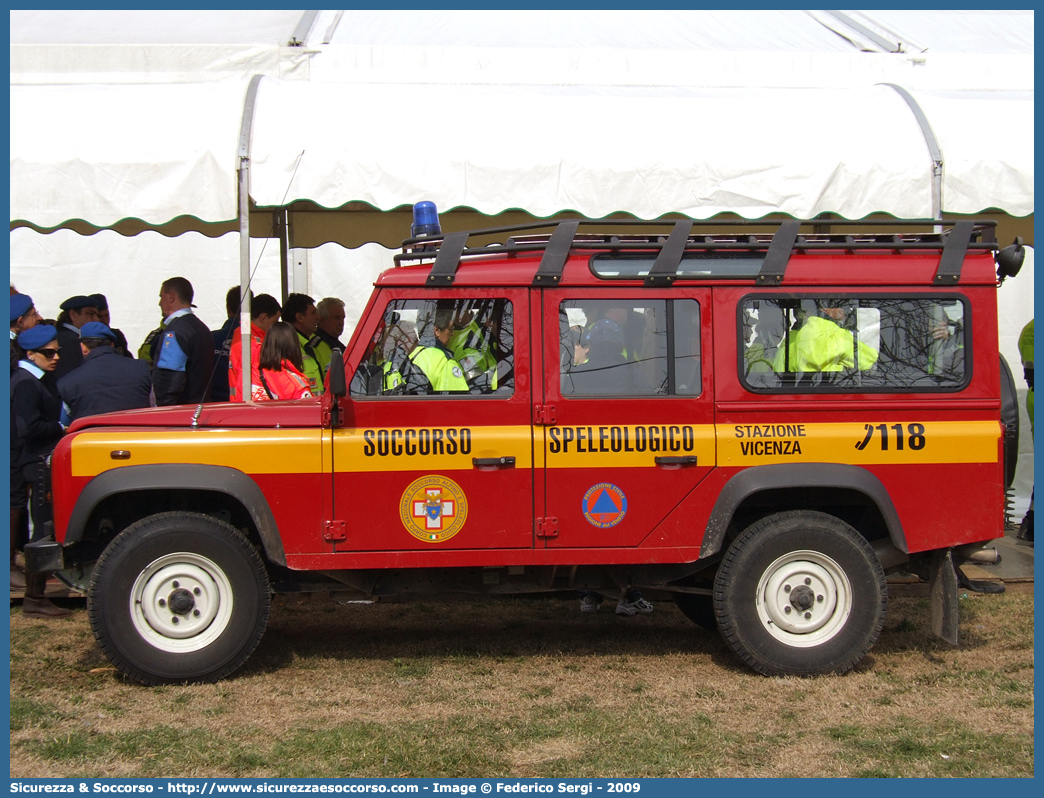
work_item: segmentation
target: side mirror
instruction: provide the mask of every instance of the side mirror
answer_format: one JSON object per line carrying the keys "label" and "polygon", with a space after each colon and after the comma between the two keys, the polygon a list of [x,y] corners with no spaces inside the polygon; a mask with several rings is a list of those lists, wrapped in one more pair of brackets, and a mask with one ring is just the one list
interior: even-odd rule
{"label": "side mirror", "polygon": [[339,348],[334,348],[332,354],[328,375],[328,390],[335,396],[342,399],[347,393],[347,387],[345,370],[343,356],[343,351]]}
{"label": "side mirror", "polygon": [[342,409],[338,401],[347,394],[345,372],[342,349],[334,348],[326,378],[326,389],[322,395],[322,422],[324,427],[336,428],[341,426],[344,420],[342,416]]}

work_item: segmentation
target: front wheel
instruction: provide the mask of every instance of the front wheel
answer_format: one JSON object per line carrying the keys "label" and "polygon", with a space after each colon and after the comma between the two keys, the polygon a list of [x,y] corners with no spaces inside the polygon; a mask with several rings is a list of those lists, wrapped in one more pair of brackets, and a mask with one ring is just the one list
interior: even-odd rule
{"label": "front wheel", "polygon": [[121,672],[139,682],[149,685],[190,681],[212,682],[228,676],[245,662],[259,642],[267,622],[271,596],[267,573],[257,550],[237,529],[222,521],[197,513],[176,512],[153,515],[132,525],[115,538],[96,561],[88,594],[88,612],[92,630],[106,655]]}
{"label": "front wheel", "polygon": [[792,511],[769,516],[747,528],[729,547],[715,578],[714,607],[720,631],[728,644],[751,668],[768,675],[811,675],[848,672],[864,657],[876,640],[884,623],[887,594],[884,572],[870,545],[853,527],[833,516],[813,511]]}

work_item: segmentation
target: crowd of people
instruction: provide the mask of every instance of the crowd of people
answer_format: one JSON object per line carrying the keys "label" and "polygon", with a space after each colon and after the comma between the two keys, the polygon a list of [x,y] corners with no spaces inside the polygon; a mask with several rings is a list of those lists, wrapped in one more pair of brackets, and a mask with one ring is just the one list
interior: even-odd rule
{"label": "crowd of people", "polygon": [[[111,326],[107,297],[101,294],[75,295],[62,302],[56,320],[43,318],[30,295],[10,289],[11,459],[11,591],[24,591],[23,614],[39,617],[61,617],[70,613],[44,596],[48,574],[25,571],[18,555],[31,536],[43,536],[51,519],[46,493],[46,461],[69,426],[79,418],[102,413],[150,407],[243,400],[242,357],[240,349],[240,287],[233,287],[226,295],[227,321],[212,331],[194,312],[192,283],[180,276],[163,281],[159,291],[160,325],[148,335],[134,356],[122,331]],[[343,351],[344,301],[330,297],[317,302],[305,294],[293,293],[281,304],[269,294],[251,295],[251,396],[254,401],[289,400],[320,395],[335,348]]]}

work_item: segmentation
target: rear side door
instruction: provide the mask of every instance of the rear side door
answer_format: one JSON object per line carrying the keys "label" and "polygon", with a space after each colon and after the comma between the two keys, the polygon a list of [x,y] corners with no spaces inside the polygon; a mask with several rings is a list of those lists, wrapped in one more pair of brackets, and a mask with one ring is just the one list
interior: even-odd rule
{"label": "rear side door", "polygon": [[712,374],[703,366],[711,360],[709,289],[664,290],[573,288],[544,291],[541,302],[543,363],[542,398],[538,405],[538,442],[544,457],[543,503],[544,517],[542,544],[548,547],[632,547],[656,544],[651,536],[658,525],[715,466]]}
{"label": "rear side door", "polygon": [[[384,289],[377,297],[350,359],[350,418],[347,425],[333,431],[334,515],[344,526],[345,538],[334,543],[336,551],[416,551],[532,548],[533,542],[533,510],[531,394],[528,296],[526,290],[438,289]],[[421,371],[435,362],[447,381],[434,387]],[[436,343],[436,326],[452,325],[451,335],[441,350]],[[462,391],[458,375],[468,384]]]}

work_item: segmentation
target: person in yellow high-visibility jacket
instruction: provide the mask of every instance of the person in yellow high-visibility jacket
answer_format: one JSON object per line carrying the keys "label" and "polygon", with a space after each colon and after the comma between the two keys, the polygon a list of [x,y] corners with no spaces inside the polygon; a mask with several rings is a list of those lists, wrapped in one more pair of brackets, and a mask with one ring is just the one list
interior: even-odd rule
{"label": "person in yellow high-visibility jacket", "polygon": [[381,384],[383,393],[393,393],[402,383],[402,379],[400,374],[394,367],[391,361],[386,361],[381,364],[382,374],[382,382]]}
{"label": "person in yellow high-visibility jacket", "polygon": [[1028,388],[1026,404],[1027,410],[1031,423],[1031,431],[1034,422],[1034,321],[1032,319],[1021,332],[1018,342],[1018,346],[1024,371],[1024,375]]}
{"label": "person in yellow high-visibility jacket", "polygon": [[481,387],[495,391],[498,386],[498,378],[496,372],[497,361],[494,352],[496,343],[492,338],[491,329],[485,329],[473,318],[468,318],[457,323],[446,344],[461,367],[469,384],[481,384]]}
{"label": "person in yellow high-visibility jacket", "polygon": [[[460,364],[456,361],[447,345],[453,330],[451,310],[440,310],[435,313],[434,326],[435,342],[433,346],[417,346],[408,356],[409,362],[419,370],[425,379],[419,382],[413,374],[404,374],[403,379],[407,386],[407,392],[414,392],[410,389],[420,388],[433,393],[453,392],[468,393],[469,387]],[[426,381],[427,385],[416,385]]]}
{"label": "person in yellow high-visibility jacket", "polygon": [[[1018,342],[1018,346],[1024,371],[1024,375],[1028,388],[1026,403],[1027,412],[1031,422],[1031,432],[1033,431],[1034,417],[1034,322],[1032,318],[1021,332]],[[1034,496],[1031,492],[1031,500],[1029,508],[1020,526],[1017,537],[1033,545]]]}
{"label": "person in yellow high-visibility jacket", "polygon": [[790,333],[788,346],[777,351],[773,365],[775,372],[833,372],[849,369],[868,370],[876,363],[879,352],[872,347],[858,340],[854,333],[839,325],[844,318],[845,310],[840,304],[830,304],[830,299],[820,303],[818,316],[809,316],[798,330]]}

